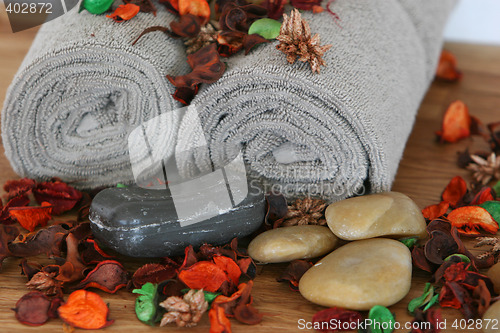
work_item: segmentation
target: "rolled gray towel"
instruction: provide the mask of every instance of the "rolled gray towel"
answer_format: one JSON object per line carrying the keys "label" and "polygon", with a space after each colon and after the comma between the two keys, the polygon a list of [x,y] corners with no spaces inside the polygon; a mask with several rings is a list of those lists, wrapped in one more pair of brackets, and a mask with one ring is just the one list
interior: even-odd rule
{"label": "rolled gray towel", "polygon": [[433,77],[442,44],[442,30],[455,1],[371,0],[338,0],[330,7],[341,17],[340,28],[329,13],[313,14],[305,11],[302,15],[310,24],[312,32],[320,34],[322,45],[329,44],[334,46],[323,55],[328,67],[321,67],[321,75],[312,73],[307,63],[288,64],[283,53],[276,50],[277,42],[259,46],[247,55],[240,54],[228,59],[228,70],[220,80],[213,84],[204,86],[192,103],[196,106],[206,135],[210,154],[184,154],[194,135],[190,124],[193,115],[183,118],[176,148],[184,153],[178,156],[178,167],[187,176],[210,168],[211,162],[216,167],[225,164],[242,151],[251,171],[264,178],[266,184],[292,197],[302,194],[319,195],[334,201],[357,193],[386,191],[390,189],[419,105]]}
{"label": "rolled gray towel", "polygon": [[[185,74],[190,70],[186,62],[185,47],[181,41],[173,39],[160,32],[154,32],[144,36],[136,45],[130,45],[145,28],[156,25],[167,26],[175,17],[159,5],[156,17],[151,13],[140,13],[130,21],[117,23],[103,15],[96,16],[84,11],[78,13],[76,8],[61,17],[42,26],[7,93],[2,116],[2,136],[6,155],[15,171],[20,175],[40,179],[58,177],[74,182],[75,186],[86,188],[114,184],[118,181],[133,181],[127,147],[127,136],[131,130],[145,121],[181,105],[171,97],[174,89],[165,76]],[[173,136],[162,135],[167,150],[173,150],[175,141]],[[169,113],[171,122],[176,122],[175,113]]]}

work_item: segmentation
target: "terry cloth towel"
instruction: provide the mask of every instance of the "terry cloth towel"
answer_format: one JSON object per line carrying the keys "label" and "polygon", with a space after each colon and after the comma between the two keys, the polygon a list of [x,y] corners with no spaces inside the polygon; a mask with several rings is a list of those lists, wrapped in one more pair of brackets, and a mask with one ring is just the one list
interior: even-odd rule
{"label": "terry cloth towel", "polygon": [[290,197],[301,194],[318,195],[333,201],[357,194],[390,190],[420,103],[433,77],[442,45],[442,30],[455,1],[415,0],[337,0],[330,7],[341,19],[339,27],[327,11],[317,15],[306,11],[302,15],[310,24],[312,32],[320,34],[322,45],[330,44],[334,45],[324,56],[328,67],[321,67],[321,74],[312,73],[307,63],[288,64],[284,54],[276,50],[277,42],[259,46],[247,55],[240,54],[228,59],[228,70],[220,80],[213,84],[204,86],[192,103],[197,108],[206,137],[210,153],[186,155],[193,134],[189,125],[193,116],[188,113],[182,120],[177,146],[179,153],[178,167],[186,176],[226,164],[241,150],[251,171],[263,177],[268,189],[278,190]]}
{"label": "terry cloth towel", "polygon": [[[2,116],[2,136],[6,155],[15,171],[20,175],[40,179],[55,177],[74,182],[77,187],[89,188],[133,180],[128,154],[127,141],[128,133],[145,121],[182,106],[170,96],[175,91],[166,78],[166,74],[179,75],[189,72],[183,43],[160,32],[155,32],[145,35],[135,46],[130,45],[145,28],[156,25],[167,26],[176,18],[165,10],[163,5],[157,5],[158,11],[156,17],[151,13],[140,13],[130,21],[117,23],[103,15],[93,15],[85,11],[78,13],[78,8],[42,26],[7,93]],[[161,134],[167,150],[173,150],[175,140],[173,135]],[[175,123],[175,113],[169,113],[170,120]]]}
{"label": "terry cloth towel", "polygon": [[[328,12],[317,14],[303,13],[314,33],[320,33],[322,44],[334,44],[324,57],[329,66],[321,68],[321,74],[313,74],[306,63],[287,64],[284,54],[275,49],[277,41],[258,46],[246,56],[240,54],[228,59],[228,70],[217,83],[203,86],[193,102],[198,110],[209,148],[209,155],[180,154],[177,165],[187,175],[222,165],[238,155],[240,149],[251,172],[290,196],[302,193],[319,194],[332,200],[346,197],[364,190],[374,192],[389,190],[420,102],[432,78],[441,46],[443,25],[452,6],[453,0],[337,0],[330,6],[341,18],[340,28]],[[171,97],[173,89],[164,76],[184,74],[189,71],[183,45],[159,32],[148,34],[134,46],[130,44],[144,28],[154,25],[166,26],[174,18],[160,7],[157,16],[141,13],[129,22],[115,23],[109,18],[73,11],[43,26],[9,90],[2,115],[2,133],[6,154],[14,168],[21,175],[36,178],[60,177],[80,187],[92,187],[133,180],[127,149],[127,134],[142,122],[178,107]],[[188,112],[181,125],[177,142],[171,132],[162,136],[168,154],[175,149],[185,152],[196,136],[190,123],[193,115]],[[171,124],[176,124],[175,113],[171,113]]]}

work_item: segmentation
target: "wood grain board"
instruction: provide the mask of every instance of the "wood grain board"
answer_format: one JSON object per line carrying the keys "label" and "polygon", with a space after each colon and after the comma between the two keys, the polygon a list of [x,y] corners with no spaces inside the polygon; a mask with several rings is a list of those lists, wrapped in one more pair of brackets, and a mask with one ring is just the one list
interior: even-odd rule
{"label": "wood grain board", "polygon": [[[453,176],[458,175],[470,180],[470,174],[456,166],[456,152],[467,148],[476,149],[487,148],[481,138],[468,139],[456,144],[440,144],[436,142],[434,132],[439,129],[442,115],[448,104],[454,100],[461,99],[468,105],[471,113],[486,123],[500,120],[500,47],[458,44],[446,44],[445,48],[454,53],[464,74],[462,82],[454,84],[434,82],[422,102],[415,125],[402,159],[393,189],[411,196],[421,208],[429,204],[438,202],[441,191]],[[298,292],[292,292],[286,284],[275,281],[286,265],[267,265],[259,267],[259,273],[255,280],[253,295],[255,307],[266,315],[261,324],[253,326],[242,325],[232,320],[233,332],[300,332],[298,324],[299,319],[310,321],[314,313],[324,308],[312,304],[302,298]],[[28,279],[20,274],[19,259],[9,258],[4,261],[0,274],[0,332],[34,332],[63,331],[62,320],[52,320],[43,326],[36,328],[24,326],[17,322],[11,309],[19,298],[27,292],[25,285]],[[36,33],[36,28],[14,34],[10,30],[3,7],[0,11],[0,105],[2,105],[6,90],[18,68]],[[99,292],[110,306],[110,318],[116,320],[113,325],[105,329],[108,332],[156,332],[164,330],[171,332],[209,332],[208,316],[204,317],[199,326],[190,329],[166,328],[152,328],[141,323],[135,318],[134,307],[135,295],[121,289],[117,294],[111,295]],[[396,315],[397,320],[403,324],[412,320],[406,309],[409,300],[420,295],[430,275],[414,270],[411,291],[403,300],[390,308]],[[17,178],[3,154],[0,155],[0,185],[9,179]],[[447,321],[447,329],[442,332],[458,332],[451,325],[455,319],[462,318],[458,310],[443,309],[443,314]],[[149,261],[123,259],[127,268],[132,270]],[[406,328],[397,332],[409,332]]]}

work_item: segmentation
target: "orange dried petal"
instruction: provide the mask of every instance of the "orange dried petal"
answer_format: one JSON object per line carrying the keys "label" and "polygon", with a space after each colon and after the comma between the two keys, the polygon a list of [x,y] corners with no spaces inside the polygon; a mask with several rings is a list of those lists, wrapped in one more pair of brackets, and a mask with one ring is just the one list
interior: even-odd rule
{"label": "orange dried petal", "polygon": [[231,333],[231,325],[229,319],[226,317],[224,309],[216,305],[212,306],[209,312],[210,329],[209,333]]}
{"label": "orange dried petal", "polygon": [[442,127],[441,131],[435,133],[440,137],[441,142],[449,142],[451,143],[459,141],[459,140],[470,136],[471,118],[468,111],[467,107],[462,101],[458,100],[459,101],[452,102],[447,109],[443,118]]}
{"label": "orange dried petal", "polygon": [[477,206],[467,206],[458,208],[449,213],[447,218],[453,226],[454,226],[462,233],[470,235],[478,235],[481,233],[478,231],[481,227],[485,231],[489,233],[494,234],[498,231],[499,227],[498,225],[487,210],[481,207]]}
{"label": "orange dried petal", "polygon": [[191,289],[202,289],[209,292],[216,292],[226,280],[228,282],[228,278],[226,274],[220,267],[213,263],[205,261],[201,261],[196,263],[188,268],[180,271],[178,274],[179,279]]}
{"label": "orange dried petal", "polygon": [[241,270],[236,262],[232,259],[228,257],[224,256],[217,256],[213,258],[214,263],[222,269],[227,275],[235,285],[238,285],[240,276],[241,276]]}
{"label": "orange dried petal", "polygon": [[421,210],[424,217],[425,218],[429,220],[433,220],[439,217],[444,215],[447,211],[449,207],[449,203],[444,201],[443,201],[438,204],[430,205]]}
{"label": "orange dried petal", "polygon": [[178,11],[181,16],[189,14],[202,18],[202,25],[206,24],[210,17],[210,6],[206,0],[178,0]]}
{"label": "orange dried petal", "polygon": [[141,8],[137,5],[133,4],[126,4],[124,5],[120,5],[112,14],[108,15],[106,15],[106,17],[111,18],[117,22],[120,22],[132,19],[134,17],[139,13],[140,9]]}
{"label": "orange dried petal", "polygon": [[44,201],[40,207],[15,207],[9,208],[9,212],[10,216],[16,218],[20,225],[31,232],[33,232],[38,225],[45,226],[47,225],[47,223],[51,218],[52,209],[53,209],[52,205]]}
{"label": "orange dried petal", "polygon": [[436,77],[443,80],[452,81],[456,81],[462,78],[462,74],[457,68],[457,62],[455,57],[450,51],[443,50],[441,54],[436,72]]}
{"label": "orange dried petal", "polygon": [[100,329],[110,325],[114,322],[107,319],[109,310],[106,304],[98,294],[84,290],[78,290],[70,294],[66,303],[62,305],[58,308],[59,317],[66,323],[74,327],[85,329]]}

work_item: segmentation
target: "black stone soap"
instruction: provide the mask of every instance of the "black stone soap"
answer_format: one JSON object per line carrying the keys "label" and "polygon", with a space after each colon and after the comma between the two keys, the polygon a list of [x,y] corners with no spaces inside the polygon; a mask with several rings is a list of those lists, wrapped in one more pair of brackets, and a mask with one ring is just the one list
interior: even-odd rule
{"label": "black stone soap", "polygon": [[[245,199],[240,203],[216,216],[190,225],[182,226],[179,221],[172,196],[169,190],[150,190],[138,187],[118,188],[106,189],[97,194],[92,203],[90,210],[91,228],[97,240],[104,245],[124,255],[135,257],[157,257],[177,255],[182,254],[186,246],[191,245],[197,247],[205,243],[216,245],[227,243],[234,237],[244,237],[258,229],[264,219],[265,211],[264,192],[253,184],[249,188],[249,192]],[[221,191],[220,187],[216,189],[206,188],[200,189],[200,194],[217,195]],[[223,190],[228,191],[224,186]]]}

